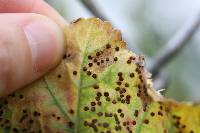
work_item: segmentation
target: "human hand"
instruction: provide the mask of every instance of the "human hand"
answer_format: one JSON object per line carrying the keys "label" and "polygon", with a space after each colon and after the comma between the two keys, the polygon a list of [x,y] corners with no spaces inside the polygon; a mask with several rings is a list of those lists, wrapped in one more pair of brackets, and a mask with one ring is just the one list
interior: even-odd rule
{"label": "human hand", "polygon": [[42,0],[0,0],[0,97],[5,96],[18,89],[32,82],[40,77],[56,65],[58,64],[63,53],[64,47],[64,39],[62,29],[67,24],[63,18],[52,8],[46,3]]}

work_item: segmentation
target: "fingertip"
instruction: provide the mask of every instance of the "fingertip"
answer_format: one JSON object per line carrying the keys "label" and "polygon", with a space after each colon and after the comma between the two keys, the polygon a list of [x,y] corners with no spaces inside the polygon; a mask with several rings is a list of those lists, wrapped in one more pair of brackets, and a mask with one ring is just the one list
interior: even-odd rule
{"label": "fingertip", "polygon": [[1,65],[0,74],[0,97],[9,94],[18,89],[30,83],[39,78],[57,65],[61,59],[64,52],[64,35],[61,27],[57,25],[57,23],[45,16],[37,14],[26,13],[28,14],[8,14],[0,15],[0,21],[2,22],[0,26],[0,67]]}
{"label": "fingertip", "polygon": [[34,13],[41,14],[53,19],[61,28],[64,28],[65,25],[67,25],[67,23],[65,19],[54,9],[48,3],[43,0],[10,0],[0,0],[0,13]]}
{"label": "fingertip", "polygon": [[24,32],[28,41],[28,43],[30,47],[34,69],[35,72],[41,74],[39,73],[43,73],[47,71],[56,65],[59,61],[64,51],[64,36],[62,31],[58,25],[53,21],[50,19],[43,16],[43,17],[40,18],[36,20],[28,22],[25,26],[24,24]]}

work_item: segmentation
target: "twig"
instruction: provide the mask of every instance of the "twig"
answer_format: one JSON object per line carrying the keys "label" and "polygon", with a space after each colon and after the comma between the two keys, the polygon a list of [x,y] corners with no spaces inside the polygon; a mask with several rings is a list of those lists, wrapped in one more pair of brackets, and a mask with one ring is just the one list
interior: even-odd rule
{"label": "twig", "polygon": [[85,6],[85,8],[86,6],[88,10],[96,17],[100,18],[102,20],[107,20],[107,18],[98,10],[96,5],[95,4],[93,0],[80,0]]}
{"label": "twig", "polygon": [[183,48],[185,46],[190,43],[188,43],[188,42],[196,32],[200,25],[200,12],[199,12],[191,18],[191,20],[187,21],[189,22],[185,24],[181,30],[176,33],[174,37],[170,40],[169,41],[155,57],[154,61],[150,63],[149,71],[151,72],[153,77],[157,77],[156,76],[162,68],[174,58]]}
{"label": "twig", "polygon": [[169,78],[168,74],[164,71],[161,71],[154,80],[153,83],[154,83],[153,86],[154,84],[154,89],[158,91],[164,89],[168,88],[169,82]]}
{"label": "twig", "polygon": [[[95,0],[80,0],[80,1],[88,10],[89,11],[96,17],[97,17],[104,21],[108,21],[108,18],[102,13],[100,9],[98,9],[96,5]],[[143,54],[142,53],[139,49],[135,48],[134,47],[134,52],[137,53]],[[127,43],[128,41],[126,40],[128,40],[124,35],[123,38]],[[109,21],[111,21],[110,19]]]}

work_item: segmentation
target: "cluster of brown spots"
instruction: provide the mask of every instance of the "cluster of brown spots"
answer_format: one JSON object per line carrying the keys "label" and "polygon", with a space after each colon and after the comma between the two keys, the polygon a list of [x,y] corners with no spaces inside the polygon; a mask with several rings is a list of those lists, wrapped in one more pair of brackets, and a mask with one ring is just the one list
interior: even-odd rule
{"label": "cluster of brown spots", "polygon": [[135,61],[136,57],[132,56],[131,57],[130,55],[129,60]]}
{"label": "cluster of brown spots", "polygon": [[74,126],[74,123],[70,121],[66,124],[71,128],[75,127]]}
{"label": "cluster of brown spots", "polygon": [[[23,104],[25,102],[26,98],[24,94],[16,92],[16,93],[11,94],[6,98],[2,98],[0,101],[0,128],[3,129],[4,129],[9,132],[18,133],[29,132],[34,133],[41,133],[42,131],[40,128],[38,121],[42,115],[39,110],[36,109],[36,110],[31,109],[31,110],[24,105],[23,108],[21,108],[17,109],[18,115],[15,119],[16,125],[13,125],[12,122],[8,116],[7,118],[7,114],[12,114],[12,110],[13,111],[10,107],[13,103],[14,105],[16,101],[18,101]],[[54,113],[54,117],[53,119],[57,121],[59,121],[63,118],[59,116],[56,116]],[[70,108],[69,113],[73,114],[73,109],[72,111]],[[11,118],[13,118],[12,115]]]}
{"label": "cluster of brown spots", "polygon": [[[126,82],[125,81],[123,75],[123,73],[122,72],[118,72],[117,77],[118,75],[118,81],[116,81],[116,83],[118,87],[115,88],[115,91],[119,94],[119,98],[118,96],[117,101],[121,102],[122,103],[130,104],[131,97],[127,92],[128,87],[129,89],[129,84]],[[124,87],[121,85],[124,84]]]}
{"label": "cluster of brown spots", "polygon": [[123,126],[125,127],[128,132],[128,133],[132,133],[132,127],[136,125],[136,121],[134,120],[128,120],[123,122]]}
{"label": "cluster of brown spots", "polygon": [[9,130],[11,128],[11,124],[10,120],[6,119],[5,120],[2,116],[3,113],[1,112],[0,122],[0,126],[1,128]]}
{"label": "cluster of brown spots", "polygon": [[174,115],[173,114],[173,119],[175,119],[174,127],[175,126],[177,128],[181,127],[181,122],[180,124],[181,117]]}
{"label": "cluster of brown spots", "polygon": [[156,115],[154,114],[156,113],[152,112],[150,114],[152,117]]}
{"label": "cluster of brown spots", "polygon": [[163,116],[163,113],[160,111],[158,111],[158,115]]}
{"label": "cluster of brown spots", "polygon": [[91,60],[94,58],[90,55],[88,55],[88,59]]}
{"label": "cluster of brown spots", "polygon": [[119,114],[122,119],[124,116],[124,112],[123,114],[122,109],[118,109],[117,111]]}
{"label": "cluster of brown spots", "polygon": [[16,96],[15,93],[11,93],[13,94],[9,94],[8,97],[14,98]]}
{"label": "cluster of brown spots", "polygon": [[96,56],[99,56],[104,53],[101,51],[100,52],[96,52]]}
{"label": "cluster of brown spots", "polygon": [[[174,121],[174,125],[176,129],[177,129],[179,133],[183,132],[187,127],[185,124],[181,123],[181,117],[176,115],[173,115],[172,117]],[[192,131],[191,129],[189,133],[194,133],[193,129]]]}
{"label": "cluster of brown spots", "polygon": [[[134,120],[124,121],[124,118],[127,118],[126,113],[122,111],[124,110],[122,108],[118,108],[115,112],[105,112],[99,111],[99,106],[102,106],[102,102],[108,102],[108,104],[118,105],[119,103],[122,104],[130,104],[132,96],[129,94],[129,90],[130,84],[126,81],[126,75],[122,72],[118,72],[116,78],[117,76],[116,83],[116,87],[112,90],[115,90],[115,93],[107,91],[106,91],[97,84],[93,85],[93,88],[95,92],[96,90],[96,95],[93,100],[91,100],[89,104],[83,107],[83,110],[87,112],[95,112],[96,116],[95,120],[89,121],[88,120],[84,122],[84,125],[93,129],[93,131],[98,132],[105,132],[105,130],[103,131],[99,131],[99,127],[109,128],[109,124],[104,122],[98,122],[98,117],[100,117],[111,118],[115,120],[115,124],[116,124],[114,127],[115,131],[121,131],[123,127],[125,129],[130,133],[132,133],[133,126],[137,125],[136,124],[136,120]],[[145,80],[142,75],[143,75],[143,71],[144,71],[142,66],[140,66],[141,62],[135,65],[137,65],[136,72],[130,72],[127,76],[128,76],[132,79],[133,78],[137,75],[140,80],[140,84],[138,87],[138,95],[143,101],[143,111],[147,111],[148,103],[149,99],[148,98],[147,89]],[[86,66],[82,68],[83,71],[87,73],[88,76],[93,75],[93,67],[99,67],[104,63],[112,61],[118,61],[118,57],[113,57],[113,58],[104,56],[104,58],[101,58],[101,57],[105,51],[99,51],[94,54],[89,55],[88,58],[89,62]],[[129,64],[133,63],[138,61],[137,57],[131,56],[127,61],[128,65]],[[108,50],[112,49],[112,45],[108,44],[104,47]],[[134,116],[137,117],[139,116],[139,110],[135,110],[134,112]],[[149,120],[145,118],[144,123],[145,124],[149,124]],[[118,51],[120,47],[115,47],[115,50]],[[98,62],[100,63],[98,66]]]}
{"label": "cluster of brown spots", "polygon": [[[138,63],[137,65],[137,62],[142,62],[140,59],[140,57],[136,59],[134,58],[135,59],[137,67],[136,70],[135,70],[138,75],[140,82],[140,84],[138,86],[137,96],[143,101],[143,111],[146,112],[148,107],[148,105],[151,101],[152,100],[149,96],[147,90],[147,85],[145,77],[142,75],[145,75],[145,73],[143,69],[143,66],[139,64],[143,64],[142,63]],[[134,73],[132,73],[133,78],[134,77]],[[142,59],[143,61],[143,58]],[[130,76],[131,78],[131,75]]]}
{"label": "cluster of brown spots", "polygon": [[[96,73],[92,73],[92,71],[90,70],[94,65],[94,63],[90,62],[89,64],[88,62],[88,67],[84,66],[82,69],[84,73],[85,71],[87,75],[90,76],[95,79],[97,78],[97,74]],[[93,57],[89,55],[88,58],[90,60],[94,59],[93,58]],[[96,59],[95,60],[96,62]]]}
{"label": "cluster of brown spots", "polygon": [[[115,129],[117,131],[118,131],[122,129],[121,125],[119,124],[121,124],[117,114],[112,115],[114,116],[115,124],[116,122]],[[120,110],[120,112],[118,108],[118,113],[121,112],[119,113],[123,112]]]}
{"label": "cluster of brown spots", "polygon": [[134,63],[136,58],[134,56],[130,56],[128,60],[126,62],[127,64],[131,64],[133,61]]}
{"label": "cluster of brown spots", "polygon": [[[38,123],[34,123],[34,119],[36,119],[41,116],[41,113],[37,111],[33,111],[33,112],[26,109],[24,109],[20,111],[19,116],[20,114],[19,119],[16,119],[16,123],[17,121],[20,126],[18,127],[13,126],[8,119],[6,119],[4,124],[1,124],[1,127],[10,131],[11,132],[15,133],[19,133],[29,131],[34,132],[35,130],[36,129],[31,130],[33,126],[34,128],[37,124]],[[39,127],[36,131],[40,133],[41,131]],[[3,120],[5,118],[1,117],[0,118],[1,119]],[[3,108],[6,109],[6,108],[7,107]],[[8,111],[7,109],[6,111]]]}
{"label": "cluster of brown spots", "polygon": [[137,117],[138,117],[139,113],[139,111],[137,110],[134,111],[134,116]]}
{"label": "cluster of brown spots", "polygon": [[[159,110],[155,111],[151,111],[149,114],[150,117],[154,117],[156,116],[163,117],[164,115],[164,111],[163,110],[165,109],[161,102],[159,102],[160,105],[157,109]],[[148,118],[147,120],[146,118],[143,122],[146,124],[150,123],[149,122]],[[144,108],[143,109],[144,111]],[[153,119],[154,118],[152,118],[152,119]]]}
{"label": "cluster of brown spots", "polygon": [[163,112],[164,108],[161,102],[158,104],[160,104],[159,109],[157,113],[159,116],[163,116]]}
{"label": "cluster of brown spots", "polygon": [[[96,95],[94,99],[96,101],[90,101],[90,105],[89,103],[88,105],[83,107],[83,110],[86,111],[96,112],[97,117],[101,117],[110,118],[114,119],[116,124],[114,127],[114,130],[118,131],[122,130],[121,119],[125,117],[125,114],[121,108],[118,109],[116,113],[114,112],[108,112],[96,111],[98,110],[97,107],[102,105],[100,100],[103,98],[105,98],[105,101],[103,102],[109,102],[113,104],[117,104],[118,102],[118,100],[117,99],[113,99],[112,96],[109,91],[101,91],[101,87],[97,84],[94,85],[93,86],[94,90],[96,90]],[[85,120],[84,124],[87,128],[88,127],[92,128],[94,132],[99,132],[100,128],[99,130],[99,127],[103,127],[103,131],[100,131],[101,132],[107,133],[111,132],[110,128],[109,123],[105,122],[100,122],[96,121],[99,120],[95,118],[95,120],[90,121],[92,122],[86,121]],[[123,87],[123,89],[119,88],[116,88],[117,92],[118,93],[122,93],[123,95],[126,91],[125,87]],[[131,96],[130,95],[126,95],[122,97],[129,101],[130,101]],[[124,76],[123,75],[123,74],[119,72],[118,75],[120,77]],[[127,87],[129,87],[128,83],[126,83],[123,85]],[[122,98],[121,98],[119,102],[122,103],[124,103],[123,102]],[[91,110],[94,109],[93,111]],[[125,103],[125,100],[124,101]]]}
{"label": "cluster of brown spots", "polygon": [[98,120],[97,119],[93,119],[91,122],[85,121],[84,122],[84,126],[92,128],[94,132],[98,132],[97,124]]}
{"label": "cluster of brown spots", "polygon": [[20,117],[19,122],[21,123],[29,117],[28,113],[27,112],[23,112],[22,116]]}
{"label": "cluster of brown spots", "polygon": [[102,95],[101,92],[97,92],[96,95],[95,99],[97,103],[98,106],[101,106],[101,101],[100,100]]}
{"label": "cluster of brown spots", "polygon": [[[33,116],[38,117],[41,115],[40,112],[34,111],[33,114]],[[25,112],[25,111],[26,110],[22,111]]]}
{"label": "cluster of brown spots", "polygon": [[[83,108],[84,111],[88,111],[95,112],[96,110],[96,106],[101,106],[101,102],[100,99],[102,95],[101,92],[96,92],[96,94],[95,101],[91,101],[90,104],[91,105],[85,106]],[[96,84],[92,87],[95,89],[99,89],[99,85]]]}
{"label": "cluster of brown spots", "polygon": [[105,114],[105,117],[112,117],[114,115],[111,113],[105,112],[104,116]]}
{"label": "cluster of brown spots", "polygon": [[58,121],[62,118],[61,117],[56,115],[57,114],[52,113],[54,114],[50,115]]}
{"label": "cluster of brown spots", "polygon": [[[14,118],[14,120],[16,124],[14,126],[13,123],[10,119],[6,114],[11,114],[13,113],[10,107],[10,106],[18,100],[19,102],[23,104],[25,99],[25,95],[22,94],[24,93],[20,93],[16,92],[16,93],[11,94],[6,98],[2,98],[0,101],[0,128],[6,130],[6,132],[19,133],[42,133],[41,126],[39,123],[38,119],[43,116],[39,110],[35,109],[35,110],[27,108],[26,105],[23,105],[23,108],[18,108],[17,110],[17,114],[18,116]],[[49,118],[54,120],[55,121],[59,121],[63,118],[55,114],[49,115],[53,117],[49,117]],[[71,110],[70,108],[69,113],[72,114],[74,113],[72,109]],[[46,129],[49,128],[47,125],[44,125]],[[69,121],[68,126],[72,125],[72,123],[71,125]],[[13,116],[10,117],[13,119]]]}
{"label": "cluster of brown spots", "polygon": [[143,111],[146,112],[147,110],[147,103],[144,103],[143,106]]}
{"label": "cluster of brown spots", "polygon": [[[10,132],[12,132],[17,133],[22,131],[21,128],[15,127],[16,126],[12,125],[12,122],[11,122],[9,117],[5,117],[6,113],[11,112],[13,111],[9,109],[10,104],[12,104],[14,100],[15,101],[20,100],[20,101],[24,99],[24,95],[22,94],[17,93],[13,93],[13,94],[8,95],[8,97],[0,100],[0,128],[5,129]],[[27,124],[30,126],[31,126],[29,122],[30,119],[32,119],[32,117],[38,117],[38,112],[36,115],[34,112],[32,116],[29,112],[29,115],[25,109],[19,112],[19,119],[18,119],[15,121],[19,123],[17,124],[22,124],[22,121],[27,120]]]}
{"label": "cluster of brown spots", "polygon": [[[68,121],[67,124],[67,125],[69,128],[73,128],[74,127],[74,123],[72,121]],[[62,117],[55,115],[57,114],[52,114],[52,117],[56,119],[58,121],[60,121]],[[68,110],[69,114],[73,115],[74,114],[74,110],[72,109],[70,109]],[[89,108],[85,107],[84,110],[89,110]]]}
{"label": "cluster of brown spots", "polygon": [[[12,98],[16,98],[19,97],[19,99],[23,99],[24,97],[24,95],[23,94],[19,94],[11,93],[13,94],[9,94],[8,97]],[[8,100],[5,99],[3,102],[5,106],[6,105],[8,104]]]}
{"label": "cluster of brown spots", "polygon": [[[109,44],[106,44],[104,48],[102,49],[104,50],[100,50],[94,53],[87,56],[89,62],[88,63],[85,67],[84,65],[82,69],[88,76],[90,76],[95,79],[98,77],[97,73],[94,73],[95,68],[96,69],[100,70],[106,67],[107,66],[111,65],[114,62],[118,61],[118,57],[112,57],[113,53],[114,53],[114,49],[112,48],[111,44],[107,43]],[[115,50],[119,51],[119,47],[116,47]]]}
{"label": "cluster of brown spots", "polygon": [[63,55],[63,59],[66,59],[70,57],[71,55],[72,54],[67,54],[67,53]]}

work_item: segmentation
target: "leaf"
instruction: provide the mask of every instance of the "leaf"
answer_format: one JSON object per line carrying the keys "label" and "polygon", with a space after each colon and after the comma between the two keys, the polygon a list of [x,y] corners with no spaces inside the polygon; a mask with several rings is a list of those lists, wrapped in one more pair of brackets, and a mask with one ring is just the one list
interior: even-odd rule
{"label": "leaf", "polygon": [[196,133],[200,132],[200,105],[188,103],[178,103],[165,99],[153,90],[150,75],[144,68],[144,57],[135,54],[125,49],[126,46],[122,39],[119,31],[113,28],[108,22],[104,22],[98,19],[93,18],[89,19],[79,19],[65,28],[66,42],[66,51],[62,61],[56,68],[34,83],[0,100],[0,132],[5,133],[57,133],[91,133],[95,132],[108,133],[174,133]]}

